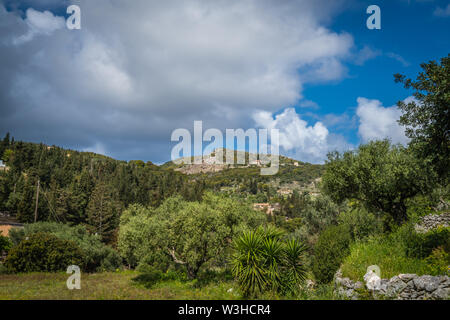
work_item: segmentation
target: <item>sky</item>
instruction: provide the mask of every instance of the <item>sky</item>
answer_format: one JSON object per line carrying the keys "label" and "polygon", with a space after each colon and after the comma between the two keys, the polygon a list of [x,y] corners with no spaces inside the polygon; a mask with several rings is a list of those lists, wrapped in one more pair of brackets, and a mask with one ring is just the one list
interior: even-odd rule
{"label": "sky", "polygon": [[[0,0],[0,136],[10,132],[16,139],[105,154],[120,160],[141,160],[161,163],[170,160],[171,152],[176,143],[171,141],[171,133],[178,128],[193,130],[194,120],[202,120],[204,129],[275,128],[280,131],[280,153],[299,160],[315,163],[323,163],[328,152],[350,150],[370,140],[388,138],[395,143],[408,144],[403,128],[396,123],[402,113],[395,105],[400,100],[411,101],[413,93],[393,81],[393,74],[398,73],[415,78],[420,70],[420,64],[449,55],[450,41],[450,2],[435,0],[392,0],[386,1],[326,0],[208,0],[131,1],[119,0]],[[81,30],[69,30],[66,26],[67,6],[77,4],[81,10]],[[365,11],[370,4],[380,7],[381,29],[367,29],[366,22],[370,15]]]}

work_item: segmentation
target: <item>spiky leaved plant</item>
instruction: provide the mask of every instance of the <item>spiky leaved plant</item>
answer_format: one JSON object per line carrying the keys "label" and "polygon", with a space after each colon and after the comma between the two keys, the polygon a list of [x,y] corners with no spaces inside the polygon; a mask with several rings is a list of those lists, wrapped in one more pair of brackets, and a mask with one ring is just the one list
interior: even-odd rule
{"label": "spiky leaved plant", "polygon": [[259,228],[253,231],[244,232],[241,236],[234,241],[234,253],[231,261],[233,274],[237,281],[245,297],[255,297],[264,292],[269,291],[285,293],[290,293],[295,292],[299,283],[305,279],[306,270],[302,262],[305,247],[295,240],[285,240],[283,231],[271,226],[264,228]]}

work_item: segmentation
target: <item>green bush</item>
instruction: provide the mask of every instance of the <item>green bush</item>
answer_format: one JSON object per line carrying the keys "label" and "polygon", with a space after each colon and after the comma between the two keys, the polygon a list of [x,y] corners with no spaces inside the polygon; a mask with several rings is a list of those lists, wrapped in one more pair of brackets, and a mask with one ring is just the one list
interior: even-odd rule
{"label": "green bush", "polygon": [[12,242],[9,239],[9,238],[2,235],[0,230],[0,258],[3,252],[7,254],[9,250],[10,250],[12,246]]}
{"label": "green bush", "polygon": [[131,280],[135,282],[141,284],[148,289],[152,288],[156,284],[164,281],[177,280],[186,280],[185,276],[182,275],[173,271],[163,272],[161,270],[154,268],[150,266],[144,267],[146,268],[141,267],[141,272],[144,272]]}
{"label": "green bush", "polygon": [[101,242],[100,237],[89,233],[85,227],[80,225],[74,226],[70,226],[66,224],[51,222],[37,222],[39,223],[27,224],[25,225],[24,229],[11,230],[10,236],[14,244],[16,245],[26,237],[41,232],[49,233],[63,240],[70,240],[77,244],[83,251],[83,266],[82,268],[84,272],[114,271],[122,266],[122,259],[117,251]]}
{"label": "green bush", "polygon": [[26,239],[21,241],[19,244],[11,249],[5,261],[5,265],[8,271],[13,273],[22,272],[54,272],[66,270],[69,265],[82,265],[83,261],[83,252],[73,241],[62,240],[51,234],[45,233],[38,233],[32,235]]}
{"label": "green bush", "polygon": [[383,224],[380,218],[375,216],[373,213],[369,212],[365,209],[361,208],[355,208],[342,212],[339,218],[339,224],[344,225],[347,227],[353,240],[362,240],[372,235],[379,234],[383,232]]}
{"label": "green bush", "polygon": [[350,245],[350,254],[344,260],[341,266],[341,269],[344,276],[356,281],[362,281],[368,266],[376,265],[380,267],[382,278],[389,278],[402,273],[411,273],[420,275],[429,274],[427,265],[423,260],[406,256],[405,252],[404,245],[393,237],[394,236],[384,236],[372,237],[364,242],[356,242]]}
{"label": "green bush", "polygon": [[408,223],[397,229],[392,235],[395,241],[402,244],[406,255],[409,257],[422,259],[428,257],[434,249],[441,246],[448,252],[450,252],[450,227],[439,227],[424,233],[416,233],[413,223]]}
{"label": "green bush", "polygon": [[342,271],[344,275],[354,280],[362,280],[368,266],[373,265],[379,265],[381,272],[383,278],[388,278],[401,273],[412,273],[420,275],[430,274],[431,275],[443,275],[447,274],[447,267],[449,264],[449,228],[441,228],[435,229],[426,233],[419,233],[415,232],[413,223],[409,223],[402,226],[391,234],[374,237],[365,242],[357,242],[351,245],[350,254],[344,261],[342,265]]}
{"label": "green bush", "polygon": [[433,249],[432,253],[424,260],[427,264],[430,271],[430,274],[442,275],[446,275],[450,276],[450,268],[449,270],[450,262],[450,255],[443,247],[439,247],[434,249]]}
{"label": "green bush", "polygon": [[335,273],[339,268],[340,264],[349,252],[349,246],[351,241],[351,237],[348,228],[342,225],[337,226],[332,226],[328,228],[321,233],[314,251],[313,273],[317,281],[321,283],[329,283],[333,278]]}

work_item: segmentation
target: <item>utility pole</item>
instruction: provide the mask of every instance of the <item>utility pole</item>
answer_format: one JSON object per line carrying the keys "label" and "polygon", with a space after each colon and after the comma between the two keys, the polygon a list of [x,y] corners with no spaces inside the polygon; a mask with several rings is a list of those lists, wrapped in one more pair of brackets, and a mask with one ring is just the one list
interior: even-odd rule
{"label": "utility pole", "polygon": [[36,200],[35,206],[34,219],[35,224],[37,221],[38,206],[39,198],[40,180],[38,177],[37,183]]}
{"label": "utility pole", "polygon": [[39,199],[40,183],[40,178],[39,174],[41,161],[42,155],[43,152],[45,148],[41,148],[41,151],[39,161],[38,169],[37,174],[38,178],[37,183],[36,200],[34,216],[34,220],[35,224],[37,222],[38,206]]}

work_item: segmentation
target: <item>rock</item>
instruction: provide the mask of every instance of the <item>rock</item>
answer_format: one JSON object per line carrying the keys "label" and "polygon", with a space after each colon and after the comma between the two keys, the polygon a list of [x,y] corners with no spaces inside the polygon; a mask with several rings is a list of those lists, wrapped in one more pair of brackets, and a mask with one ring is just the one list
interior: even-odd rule
{"label": "rock", "polygon": [[388,296],[393,297],[397,295],[403,291],[407,286],[407,284],[402,281],[398,276],[393,276],[389,281],[387,285],[387,289],[386,292]]}
{"label": "rock", "polygon": [[384,293],[386,293],[387,289],[388,281],[387,279],[382,279],[380,282],[380,287],[379,292]]}
{"label": "rock", "polygon": [[380,288],[381,282],[381,278],[374,272],[370,270],[364,275],[364,279],[366,282],[366,287],[370,290],[379,290]]}
{"label": "rock", "polygon": [[433,292],[431,296],[435,299],[450,299],[450,289],[448,288],[439,288]]}
{"label": "rock", "polygon": [[313,289],[315,286],[315,282],[309,279],[307,281],[306,279],[305,285],[306,283],[306,288],[309,289]]}
{"label": "rock", "polygon": [[428,292],[432,292],[438,289],[440,282],[440,278],[438,277],[431,277],[430,280],[425,283],[425,290]]}
{"label": "rock", "polygon": [[436,228],[439,226],[443,226],[446,227],[450,226],[450,212],[449,212],[438,215],[439,214],[431,214],[426,216],[422,218],[422,221],[418,224],[415,225],[415,228],[416,232],[423,233]]}
{"label": "rock", "polygon": [[352,289],[354,288],[354,285],[352,281],[348,278],[344,278],[342,279],[341,280],[341,285],[347,288]]}
{"label": "rock", "polygon": [[399,274],[398,276],[402,281],[407,282],[408,282],[413,279],[417,277],[417,275],[415,274]]}
{"label": "rock", "polygon": [[360,289],[364,288],[364,283],[360,281],[357,281],[354,285],[354,289]]}
{"label": "rock", "polygon": [[418,277],[413,280],[414,282],[414,284],[417,290],[425,290],[425,287],[428,281],[429,282],[431,280],[432,276],[428,275],[423,275],[425,276]]}
{"label": "rock", "polygon": [[447,288],[449,288],[450,286],[450,278],[447,276],[441,276],[440,279],[440,287]]}
{"label": "rock", "polygon": [[[450,299],[450,278],[447,276],[437,276],[425,275],[420,277],[414,274],[401,274],[390,279],[379,279],[379,283],[376,290],[372,290],[374,297],[382,299],[385,297],[402,300],[414,300],[437,299]],[[336,291],[342,296],[354,300],[360,298],[357,289],[365,288],[362,281],[354,282],[348,278],[335,277]],[[368,280],[377,274],[371,272],[371,274],[364,278]]]}

